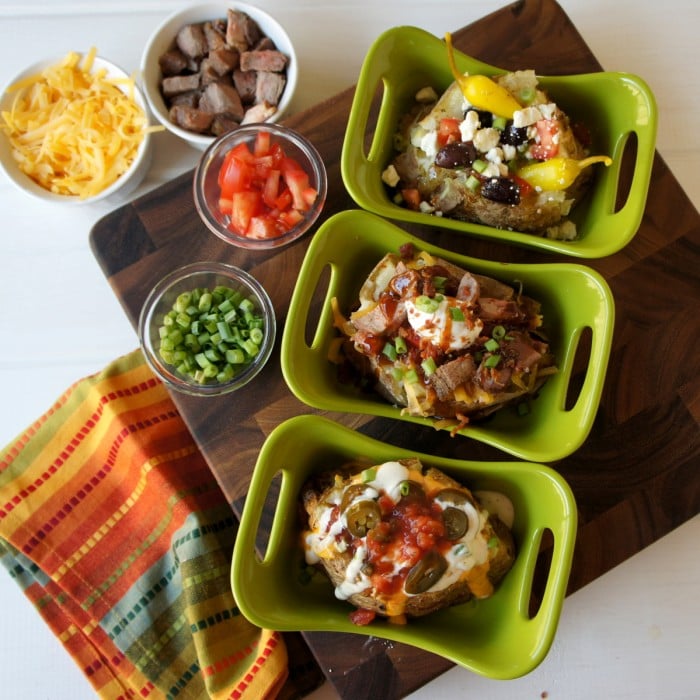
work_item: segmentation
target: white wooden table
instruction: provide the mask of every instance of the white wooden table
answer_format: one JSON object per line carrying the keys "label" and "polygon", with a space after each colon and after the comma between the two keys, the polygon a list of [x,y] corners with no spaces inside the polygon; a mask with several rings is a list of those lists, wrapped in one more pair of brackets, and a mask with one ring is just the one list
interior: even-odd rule
{"label": "white wooden table", "polygon": [[[700,556],[700,515],[566,600],[556,640],[546,660],[529,676],[513,681],[495,683],[456,667],[416,693],[413,698],[479,697],[483,699],[542,698],[558,699],[595,698],[648,700],[700,698]],[[37,203],[0,178],[0,300],[3,320],[0,332],[0,445],[5,445],[47,409],[70,384],[136,347],[138,340],[89,249],[88,234],[93,224],[116,205],[63,209]],[[700,4],[695,0],[560,0],[564,8],[604,68],[639,73],[650,85],[659,103],[660,121],[657,148],[696,206],[700,207],[700,77],[697,30],[700,25]],[[295,40],[302,74],[292,110],[303,110],[355,83],[365,52],[383,29],[402,24],[419,26],[440,36],[508,4],[506,0],[379,0],[258,0],[256,4],[274,14]],[[142,48],[155,25],[175,8],[189,4],[172,0],[0,1],[0,84],[5,85],[27,64],[41,58],[96,46],[100,53],[131,71],[138,69]],[[0,698],[92,699],[94,692],[10,577],[0,570]],[[195,166],[198,153],[164,133],[157,138],[153,165],[138,195]],[[318,700],[337,697],[327,684],[311,697]]]}

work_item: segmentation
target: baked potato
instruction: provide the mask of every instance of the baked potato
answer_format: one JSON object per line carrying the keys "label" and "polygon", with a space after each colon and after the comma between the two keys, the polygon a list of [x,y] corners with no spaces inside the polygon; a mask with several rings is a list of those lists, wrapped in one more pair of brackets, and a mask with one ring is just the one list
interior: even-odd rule
{"label": "baked potato", "polygon": [[383,173],[383,179],[398,203],[430,214],[572,241],[577,235],[575,223],[568,218],[572,207],[581,200],[590,185],[594,163],[601,162],[610,165],[608,156],[590,156],[584,130],[571,124],[569,118],[541,86],[533,70],[511,72],[495,77],[459,75],[454,68],[455,80],[440,97],[430,86],[417,92],[415,106],[401,122],[395,138],[396,155]]}
{"label": "baked potato", "polygon": [[453,419],[460,425],[486,416],[508,404],[528,400],[557,369],[549,344],[542,331],[543,320],[538,302],[499,280],[467,271],[444,259],[407,245],[397,253],[387,253],[378,263],[361,286],[358,305],[348,314],[339,309],[337,299],[333,300],[335,323],[342,335],[337,362],[351,367],[358,383],[369,383],[383,398],[413,416]]}
{"label": "baked potato", "polygon": [[355,464],[313,477],[303,488],[302,499],[308,525],[302,535],[307,564],[321,567],[331,580],[337,598],[348,601],[358,609],[350,617],[358,624],[367,624],[377,615],[404,621],[404,617],[419,617],[458,603],[489,597],[512,566],[515,556],[515,545],[509,528],[498,515],[483,508],[469,489],[434,467],[425,467],[416,457],[387,462],[362,469]]}

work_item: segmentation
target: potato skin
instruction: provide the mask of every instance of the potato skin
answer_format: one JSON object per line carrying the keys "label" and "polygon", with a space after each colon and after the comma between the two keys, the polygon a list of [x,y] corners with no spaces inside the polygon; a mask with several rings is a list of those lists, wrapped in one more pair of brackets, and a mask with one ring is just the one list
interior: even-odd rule
{"label": "potato skin", "polygon": [[[324,472],[309,479],[304,486],[301,499],[308,529],[317,529],[325,505],[333,500],[333,496],[357,480],[353,480],[353,468],[345,468],[334,472]],[[409,595],[406,599],[402,613],[408,617],[420,617],[454,605],[470,601],[474,596],[467,580],[458,580],[444,589]],[[481,534],[488,540],[498,539],[497,546],[489,546],[489,560],[488,579],[495,588],[511,568],[515,557],[515,545],[512,534],[496,515],[490,513]],[[414,469],[422,471],[433,490],[456,489],[461,493],[477,508],[481,508],[470,490],[443,472],[433,467],[424,468],[418,460],[399,460]],[[335,588],[344,581],[347,568],[353,557],[349,551],[335,552],[332,557],[323,557],[318,565],[327,575]],[[389,616],[386,601],[371,589],[350,595],[348,602],[359,608],[372,611],[382,616]]]}

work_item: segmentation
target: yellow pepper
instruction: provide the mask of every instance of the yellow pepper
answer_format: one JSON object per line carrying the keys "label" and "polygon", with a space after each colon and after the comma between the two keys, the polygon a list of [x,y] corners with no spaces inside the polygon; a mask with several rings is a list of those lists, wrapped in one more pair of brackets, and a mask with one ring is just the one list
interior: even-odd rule
{"label": "yellow pepper", "polygon": [[518,170],[517,175],[534,187],[547,191],[565,190],[574,182],[583,169],[599,162],[609,167],[613,160],[607,156],[593,156],[579,160],[557,156],[545,161],[533,163],[527,165]]}
{"label": "yellow pepper", "polygon": [[508,119],[512,119],[514,112],[522,108],[518,101],[512,96],[510,92],[485,75],[467,75],[459,72],[455,63],[450,32],[445,34],[445,39],[448,51],[448,59],[451,71],[466,100],[477,109],[489,111],[498,116]]}

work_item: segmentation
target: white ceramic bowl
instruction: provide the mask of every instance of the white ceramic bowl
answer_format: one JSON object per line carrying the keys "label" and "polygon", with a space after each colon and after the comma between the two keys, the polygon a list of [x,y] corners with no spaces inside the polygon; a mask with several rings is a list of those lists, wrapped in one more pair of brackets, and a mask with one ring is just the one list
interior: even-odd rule
{"label": "white ceramic bowl", "polygon": [[173,44],[178,31],[187,24],[202,22],[226,17],[227,9],[235,9],[245,13],[257,23],[262,33],[271,39],[279,51],[289,57],[286,72],[286,85],[280,99],[277,110],[266,122],[278,122],[288,109],[296,88],[298,71],[297,57],[289,35],[275,19],[264,11],[252,5],[240,2],[219,2],[194,5],[173,13],[162,22],[154,31],[148,41],[142,57],[141,66],[142,87],[154,117],[171,132],[195,147],[204,150],[215,140],[213,136],[199,134],[179,127],[170,120],[167,108],[160,89],[162,75],[158,60]]}
{"label": "white ceramic bowl", "polygon": [[[110,198],[124,199],[136,189],[144,178],[150,166],[152,153],[151,132],[146,132],[129,169],[112,184],[97,194],[86,198],[54,193],[37,183],[21,170],[12,153],[12,148],[9,138],[0,130],[0,164],[11,182],[24,192],[39,199],[50,202],[73,205],[90,204]],[[40,61],[28,67],[17,75],[3,90],[0,100],[0,111],[9,110],[16,95],[7,90],[19,81],[40,73],[50,67],[59,64],[66,56],[62,55]],[[92,72],[102,69],[106,69],[106,77],[114,79],[129,79],[130,75],[118,66],[101,57],[94,57]],[[147,103],[139,87],[133,84],[133,98],[148,119]],[[119,86],[125,94],[129,94],[129,86]]]}

